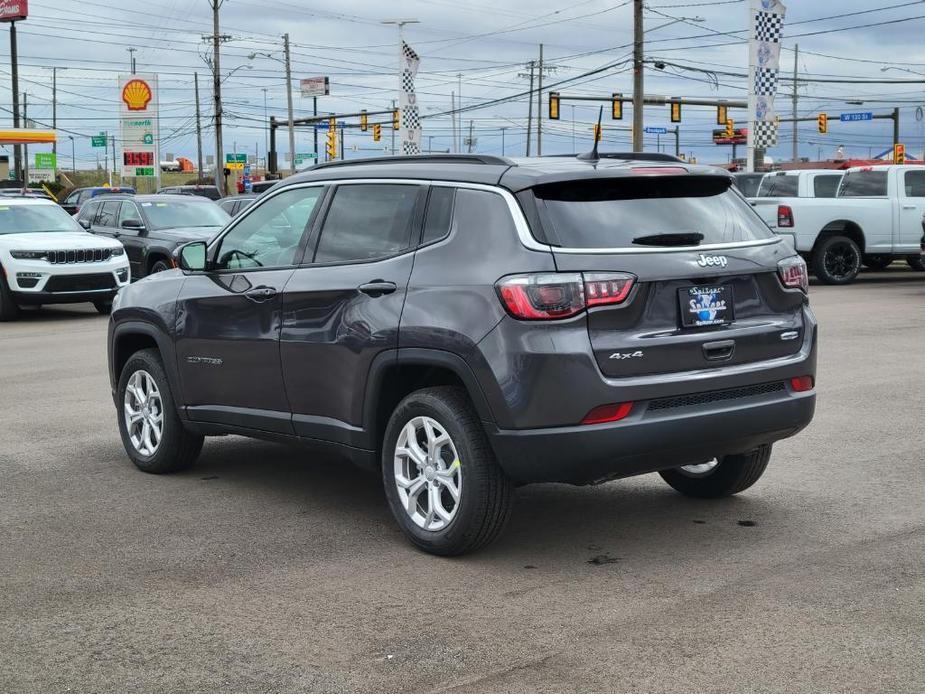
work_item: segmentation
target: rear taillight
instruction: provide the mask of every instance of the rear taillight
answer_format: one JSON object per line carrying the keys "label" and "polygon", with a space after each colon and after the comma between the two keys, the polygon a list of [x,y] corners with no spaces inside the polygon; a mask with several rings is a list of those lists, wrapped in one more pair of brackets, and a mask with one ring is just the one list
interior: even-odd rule
{"label": "rear taillight", "polygon": [[632,167],[632,173],[636,175],[645,175],[649,176],[656,175],[685,175],[689,173],[687,169],[681,167],[659,166],[653,167]]}
{"label": "rear taillight", "polygon": [[777,215],[777,226],[780,228],[794,228],[794,223],[793,213],[791,207],[786,205],[779,205]]}
{"label": "rear taillight", "polygon": [[513,317],[524,320],[553,320],[571,317],[590,307],[619,304],[626,300],[635,282],[635,276],[623,273],[537,273],[510,276],[502,279],[496,284],[496,289],[505,307]]}
{"label": "rear taillight", "polygon": [[809,283],[807,267],[805,261],[799,256],[794,256],[781,260],[778,264],[778,274],[783,285],[788,288],[800,289],[804,292],[808,292]]}
{"label": "rear taillight", "polygon": [[619,421],[628,416],[633,406],[633,402],[624,402],[626,403],[609,404],[596,407],[589,412],[583,419],[581,423],[585,425],[607,423]]}
{"label": "rear taillight", "polygon": [[806,392],[811,391],[814,387],[814,378],[809,375],[805,375],[803,376],[791,378],[791,388],[796,392]]}

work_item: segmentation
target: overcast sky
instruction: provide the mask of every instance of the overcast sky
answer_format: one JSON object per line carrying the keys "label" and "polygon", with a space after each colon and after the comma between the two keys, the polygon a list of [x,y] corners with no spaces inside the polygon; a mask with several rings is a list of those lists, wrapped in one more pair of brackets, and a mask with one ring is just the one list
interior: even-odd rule
{"label": "overcast sky", "polygon": [[[564,95],[607,95],[613,92],[631,93],[632,4],[622,0],[395,0],[387,3],[356,0],[225,0],[221,10],[221,31],[233,38],[222,46],[226,148],[265,156],[264,89],[269,113],[285,118],[286,91],[282,64],[254,52],[282,58],[282,33],[291,34],[296,117],[311,114],[311,101],[298,96],[298,77],[329,75],[332,95],[318,100],[321,113],[387,109],[397,96],[397,28],[380,24],[386,18],[414,18],[421,23],[406,26],[405,37],[422,57],[417,89],[425,116],[449,111],[452,91],[461,91],[463,108],[512,96],[528,88],[527,64],[538,57],[540,42],[550,69],[545,84],[563,81],[606,66],[604,71],[559,87]],[[135,47],[138,71],[160,75],[162,152],[195,158],[193,73],[199,71],[206,153],[214,152],[210,71],[204,59],[211,53],[200,37],[212,32],[209,0],[120,0],[117,8],[102,0],[30,0],[30,18],[18,25],[21,89],[29,93],[29,116],[43,123],[51,122],[51,66],[57,66],[61,166],[70,166],[69,133],[75,136],[78,167],[95,163],[97,152],[90,147],[89,134],[117,130],[117,75],[129,69],[129,47]],[[925,72],[925,1],[878,0],[789,0],[782,65],[792,72],[796,42],[801,50],[797,71],[807,79],[925,79],[899,70],[881,71],[888,64]],[[745,98],[746,45],[747,1],[650,0],[646,14],[646,56],[685,66],[647,71],[647,94],[739,99]],[[813,82],[800,87],[800,115],[863,110],[886,113],[895,105],[902,106],[902,138],[916,154],[925,147],[923,124],[916,121],[916,107],[925,101],[925,84],[832,84]],[[524,154],[527,108],[526,97],[468,111],[461,116],[466,136],[471,123],[479,152],[500,154],[503,140],[507,154]],[[840,143],[855,157],[883,151],[892,143],[890,121],[832,126],[828,136],[817,136],[814,123],[800,127],[801,155],[830,157]],[[543,121],[543,153],[573,152],[573,107],[575,150],[588,149],[597,106],[564,102],[560,122]],[[684,110],[681,132],[682,151],[696,153],[701,161],[726,161],[731,149],[710,144],[715,111],[691,107]],[[440,150],[452,147],[449,116],[426,119],[423,144]],[[370,135],[351,134],[347,140],[348,157],[375,154]],[[9,46],[4,41],[1,102],[10,123]],[[646,125],[670,126],[668,108],[647,107]],[[629,141],[628,132],[608,129],[606,147],[625,150]],[[790,157],[791,138],[787,126],[771,156]],[[778,111],[790,115],[790,84],[785,83],[778,98]],[[299,131],[296,150],[312,151],[312,131]],[[629,127],[631,110],[621,124],[609,120],[605,109],[605,128]],[[731,73],[714,77],[686,67]],[[836,29],[886,22],[894,23],[843,31]],[[848,100],[865,100],[864,106],[846,106]],[[286,137],[280,136],[280,151],[286,150]],[[384,146],[392,133],[384,130]]]}

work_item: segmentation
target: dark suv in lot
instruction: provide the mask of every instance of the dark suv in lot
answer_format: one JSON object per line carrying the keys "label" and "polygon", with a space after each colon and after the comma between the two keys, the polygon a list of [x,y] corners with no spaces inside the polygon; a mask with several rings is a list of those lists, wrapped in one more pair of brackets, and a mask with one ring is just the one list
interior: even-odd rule
{"label": "dark suv in lot", "polygon": [[391,511],[410,541],[429,552],[450,555],[474,550],[497,536],[509,513],[513,486],[536,482],[593,483],[655,471],[684,495],[720,497],[746,490],[764,473],[773,442],[796,434],[813,419],[817,324],[808,305],[806,266],[787,243],[771,232],[735,189],[726,171],[637,157],[622,159],[510,159],[482,156],[391,158],[328,164],[287,179],[236,218],[211,243],[193,242],[177,250],[178,269],[155,275],[119,292],[109,326],[109,362],[118,423],[128,456],[145,472],[170,472],[193,465],[207,435],[232,433],[326,446],[381,474]]}

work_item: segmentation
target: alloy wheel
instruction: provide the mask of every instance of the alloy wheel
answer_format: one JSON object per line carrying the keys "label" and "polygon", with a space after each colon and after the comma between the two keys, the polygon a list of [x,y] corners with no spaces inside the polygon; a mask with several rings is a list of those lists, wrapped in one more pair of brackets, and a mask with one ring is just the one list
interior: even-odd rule
{"label": "alloy wheel", "polygon": [[154,379],[147,371],[139,370],[133,373],[126,384],[123,405],[126,430],[133,447],[142,455],[150,457],[156,453],[162,439],[164,422],[163,401]]}
{"label": "alloy wheel", "polygon": [[688,465],[680,467],[680,471],[686,475],[692,477],[701,477],[712,473],[719,463],[717,459],[714,459],[703,463]]}
{"label": "alloy wheel", "polygon": [[438,531],[447,527],[457,515],[462,491],[462,472],[456,447],[445,428],[434,419],[420,415],[408,421],[399,434],[394,453],[394,477],[400,501],[407,514],[416,525],[426,531]]}
{"label": "alloy wheel", "polygon": [[825,251],[824,264],[825,268],[831,277],[839,280],[853,277],[859,269],[861,260],[855,248],[849,242],[840,242],[832,245]]}

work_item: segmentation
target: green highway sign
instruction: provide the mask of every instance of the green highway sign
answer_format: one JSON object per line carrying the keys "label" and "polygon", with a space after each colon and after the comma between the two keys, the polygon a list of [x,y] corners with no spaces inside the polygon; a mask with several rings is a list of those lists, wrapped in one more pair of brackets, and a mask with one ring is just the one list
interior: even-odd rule
{"label": "green highway sign", "polygon": [[56,161],[56,154],[52,152],[39,152],[35,154],[35,168],[40,169],[51,169],[53,170],[57,168]]}
{"label": "green highway sign", "polygon": [[226,153],[226,163],[232,163],[247,164],[247,157],[246,153]]}
{"label": "green highway sign", "polygon": [[297,165],[306,160],[314,160],[317,155],[313,151],[309,153],[297,153],[295,161]]}
{"label": "green highway sign", "polygon": [[91,143],[92,147],[107,147],[107,137],[104,133],[103,135],[95,136],[91,136]]}

